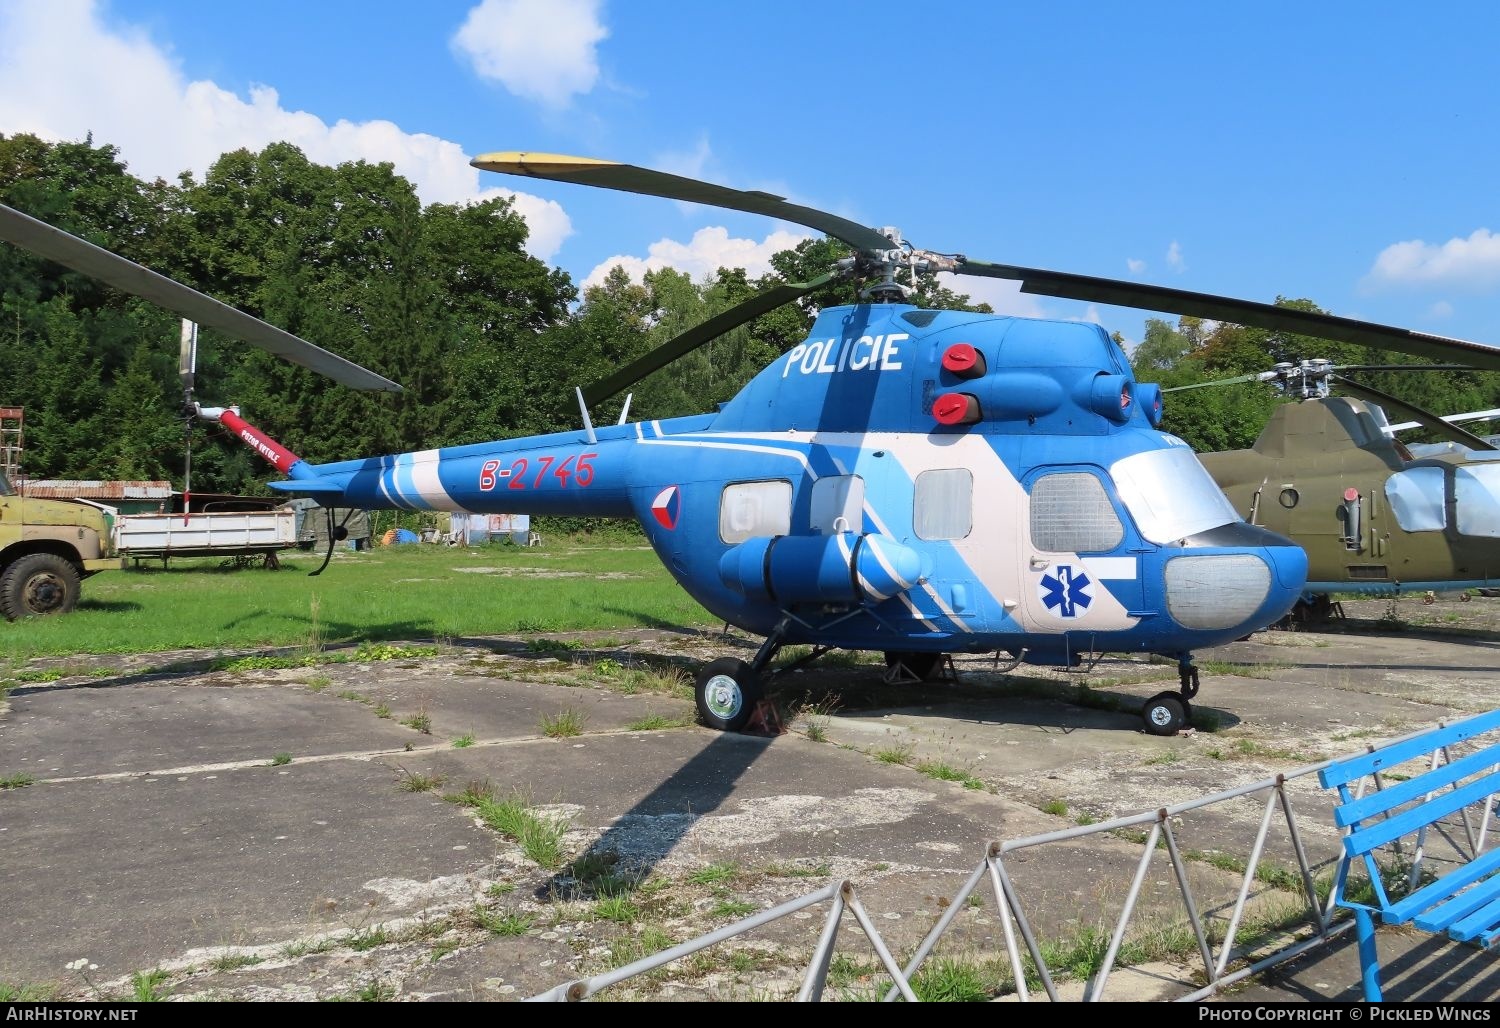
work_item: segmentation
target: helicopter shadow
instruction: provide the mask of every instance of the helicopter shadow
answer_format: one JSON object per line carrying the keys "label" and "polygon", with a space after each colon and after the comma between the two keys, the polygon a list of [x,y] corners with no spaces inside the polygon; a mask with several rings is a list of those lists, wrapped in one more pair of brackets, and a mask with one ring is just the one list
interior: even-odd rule
{"label": "helicopter shadow", "polygon": [[698,751],[613,822],[587,850],[537,888],[538,898],[603,898],[634,887],[645,881],[703,818],[713,815],[733,796],[742,778],[776,741],[774,737],[740,733],[716,733]]}

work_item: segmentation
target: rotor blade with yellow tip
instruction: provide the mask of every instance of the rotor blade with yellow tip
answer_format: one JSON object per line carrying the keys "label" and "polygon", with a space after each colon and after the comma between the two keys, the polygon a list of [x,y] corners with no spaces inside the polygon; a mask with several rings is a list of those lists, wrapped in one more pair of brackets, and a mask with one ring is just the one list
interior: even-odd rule
{"label": "rotor blade with yellow tip", "polygon": [[555,154],[520,152],[496,152],[478,156],[470,162],[476,168],[506,174],[579,184],[691,202],[763,215],[809,227],[841,240],[859,250],[888,250],[894,245],[883,233],[829,213],[787,202],[785,198],[761,191],[744,191],[617,162]]}

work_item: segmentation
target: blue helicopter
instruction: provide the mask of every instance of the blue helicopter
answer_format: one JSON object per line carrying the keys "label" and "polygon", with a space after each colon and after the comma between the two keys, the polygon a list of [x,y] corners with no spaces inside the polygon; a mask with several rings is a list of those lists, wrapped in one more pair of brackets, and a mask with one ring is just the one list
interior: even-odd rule
{"label": "blue helicopter", "polygon": [[[1150,653],[1177,661],[1180,688],[1153,696],[1141,711],[1146,732],[1173,735],[1188,722],[1200,682],[1192,653],[1234,641],[1284,618],[1303,593],[1308,566],[1305,551],[1286,538],[1244,522],[1185,442],[1160,430],[1160,389],[1136,381],[1123,351],[1098,325],[918,308],[900,275],[936,271],[1020,280],[1024,291],[1229,321],[1336,339],[1375,339],[1420,354],[1424,337],[1408,330],[1164,287],[982,262],[914,248],[893,228],[874,229],[767,194],[740,191],[624,164],[546,154],[496,153],[473,161],[481,169],[712,204],[803,224],[848,243],[854,253],[827,277],[775,287],[706,322],[599,382],[578,389],[580,430],[317,465],[300,460],[228,408],[192,407],[237,434],[285,476],[271,488],[339,507],[610,517],[636,520],[675,580],[716,618],[765,639],[752,660],[714,659],[696,674],[696,706],[706,726],[736,732],[753,717],[776,655],[788,644],[812,647],[798,668],[835,649],[882,652],[893,675],[930,680],[952,653],[1004,655],[1012,666],[1086,667],[1107,653]],[[595,427],[588,410],[696,347],[843,274],[869,283],[857,304],[821,309],[810,332],[713,413],[647,422],[621,422]],[[0,236],[357,388],[398,389],[397,384],[148,270],[8,208],[0,208]]]}

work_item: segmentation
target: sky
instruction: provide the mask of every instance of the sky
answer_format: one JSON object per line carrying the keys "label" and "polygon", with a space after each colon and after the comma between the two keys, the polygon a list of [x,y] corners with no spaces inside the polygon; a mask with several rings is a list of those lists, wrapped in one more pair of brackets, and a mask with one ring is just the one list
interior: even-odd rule
{"label": "sky", "polygon": [[[430,204],[510,195],[530,226],[529,251],[587,285],[618,263],[634,274],[668,264],[700,278],[722,265],[764,274],[769,255],[815,233],[803,227],[701,205],[475,171],[469,159],[497,149],[560,153],[614,160],[778,195],[873,226],[897,226],[915,246],[989,261],[1151,283],[1253,300],[1308,298],[1332,313],[1500,346],[1500,81],[1494,67],[1500,5],[1462,0],[1439,4],[1360,2],[938,3],[763,0],[753,5],[679,0],[316,0],[3,0],[0,4],[0,132],[111,144],[138,177],[201,176],[221,152],[289,139],[317,162],[390,161]],[[960,277],[947,284],[1012,315],[1094,321],[1136,342],[1148,318],[1174,315],[1019,294],[1014,283]]]}

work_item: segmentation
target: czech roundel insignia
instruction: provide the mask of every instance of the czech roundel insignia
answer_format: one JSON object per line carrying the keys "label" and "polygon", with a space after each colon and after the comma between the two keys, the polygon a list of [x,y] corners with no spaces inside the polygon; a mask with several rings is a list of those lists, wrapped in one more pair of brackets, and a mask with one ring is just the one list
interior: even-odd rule
{"label": "czech roundel insignia", "polygon": [[1064,564],[1057,566],[1053,572],[1041,576],[1038,585],[1038,595],[1048,610],[1063,619],[1074,619],[1084,614],[1093,600],[1091,579],[1083,569]]}
{"label": "czech roundel insignia", "polygon": [[652,513],[658,523],[668,530],[674,530],[679,518],[681,504],[680,491],[676,485],[663,489],[656,497],[652,503],[651,508]]}

